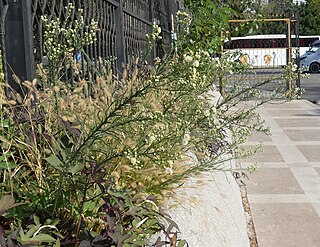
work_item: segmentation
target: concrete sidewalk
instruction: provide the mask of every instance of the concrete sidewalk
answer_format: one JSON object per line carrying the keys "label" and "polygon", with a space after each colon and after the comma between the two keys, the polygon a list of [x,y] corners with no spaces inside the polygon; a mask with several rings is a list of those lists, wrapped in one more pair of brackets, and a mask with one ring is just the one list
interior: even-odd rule
{"label": "concrete sidewalk", "polygon": [[259,161],[258,171],[249,176],[250,180],[246,182],[248,195],[258,240],[259,247],[320,247],[320,107],[304,100],[278,104],[267,104],[260,107],[258,111],[271,129],[271,136],[256,135],[252,137],[246,145],[253,145],[262,140],[264,141],[264,151],[256,155],[246,162],[241,162],[242,167],[249,165],[254,161]]}

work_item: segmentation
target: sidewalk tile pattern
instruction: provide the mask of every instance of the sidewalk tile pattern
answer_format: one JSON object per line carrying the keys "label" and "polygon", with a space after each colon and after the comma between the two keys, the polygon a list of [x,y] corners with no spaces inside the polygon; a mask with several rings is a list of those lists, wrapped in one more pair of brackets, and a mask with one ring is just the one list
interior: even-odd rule
{"label": "sidewalk tile pattern", "polygon": [[258,135],[251,137],[246,145],[250,147],[264,140],[264,151],[245,161],[241,162],[242,167],[250,166],[257,161],[259,165],[258,171],[249,176],[247,183],[248,198],[251,206],[259,247],[320,247],[320,107],[307,101],[302,100],[278,104],[266,104],[257,109],[271,130],[271,136],[265,137]]}

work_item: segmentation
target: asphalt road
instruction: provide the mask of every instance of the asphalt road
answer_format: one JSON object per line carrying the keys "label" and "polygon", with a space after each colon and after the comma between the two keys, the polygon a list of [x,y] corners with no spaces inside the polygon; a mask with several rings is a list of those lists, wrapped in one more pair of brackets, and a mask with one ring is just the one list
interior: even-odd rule
{"label": "asphalt road", "polygon": [[302,96],[302,99],[305,99],[315,103],[317,102],[320,103],[320,73],[315,73],[317,74],[310,74],[309,78],[302,78],[301,81],[301,89],[302,87],[305,91]]}

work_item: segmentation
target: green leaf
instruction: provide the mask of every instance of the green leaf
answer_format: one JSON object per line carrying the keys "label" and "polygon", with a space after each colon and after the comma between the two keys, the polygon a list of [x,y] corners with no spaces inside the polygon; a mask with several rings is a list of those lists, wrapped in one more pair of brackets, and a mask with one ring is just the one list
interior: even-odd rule
{"label": "green leaf", "polygon": [[187,245],[187,241],[183,240],[180,240],[178,244],[178,247],[182,247],[186,245]]}
{"label": "green leaf", "polygon": [[13,169],[17,167],[18,165],[13,162],[0,162],[0,169]]}
{"label": "green leaf", "polygon": [[60,239],[57,239],[56,242],[53,247],[60,247]]}
{"label": "green leaf", "polygon": [[25,233],[25,237],[27,238],[31,238],[32,236],[33,235],[39,230],[40,226],[41,225],[29,225],[28,228],[29,228],[28,232]]}
{"label": "green leaf", "polygon": [[82,164],[78,164],[74,166],[69,168],[68,171],[74,175],[78,172],[82,170],[84,167],[84,165]]}
{"label": "green leaf", "polygon": [[7,119],[2,119],[1,122],[1,126],[7,128],[9,127],[9,120]]}
{"label": "green leaf", "polygon": [[15,200],[13,196],[11,195],[7,195],[3,196],[0,200],[0,216],[8,210],[9,209],[20,205],[23,203],[15,203]]}
{"label": "green leaf", "polygon": [[64,171],[63,164],[58,157],[54,156],[50,156],[50,157],[44,159],[50,164],[50,165],[60,171]]}
{"label": "green leaf", "polygon": [[124,247],[128,247],[133,246],[134,243],[134,246],[145,246],[145,245],[147,241],[145,240],[137,240],[133,242],[130,241],[129,243],[126,243],[122,246]]}
{"label": "green leaf", "polygon": [[41,233],[29,239],[28,242],[54,242],[56,241],[53,237],[47,234],[45,234]]}
{"label": "green leaf", "polygon": [[37,226],[40,225],[40,220],[38,216],[34,215],[33,218],[34,218],[34,222]]}

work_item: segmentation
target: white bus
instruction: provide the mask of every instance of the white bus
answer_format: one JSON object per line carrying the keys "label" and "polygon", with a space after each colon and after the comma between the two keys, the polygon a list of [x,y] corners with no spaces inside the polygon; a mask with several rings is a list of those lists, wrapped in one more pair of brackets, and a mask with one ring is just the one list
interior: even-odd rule
{"label": "white bus", "polygon": [[[287,63],[288,55],[288,44],[287,40],[286,35],[282,34],[278,35],[256,35],[240,37],[232,37],[230,41],[225,42],[224,47],[224,51],[231,52],[235,51],[242,55],[239,61],[247,63],[255,67],[260,67],[264,68],[273,67],[284,67]],[[315,41],[320,39],[320,36],[299,36],[299,50],[297,47],[297,40],[294,35],[291,38],[291,48],[292,58],[295,59],[298,54],[302,55],[308,50],[310,45]]]}

